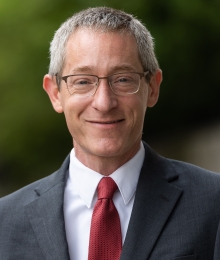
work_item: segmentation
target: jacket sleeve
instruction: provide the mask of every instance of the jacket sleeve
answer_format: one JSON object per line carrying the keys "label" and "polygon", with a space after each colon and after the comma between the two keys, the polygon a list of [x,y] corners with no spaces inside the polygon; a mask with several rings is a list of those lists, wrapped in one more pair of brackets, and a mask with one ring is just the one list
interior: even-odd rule
{"label": "jacket sleeve", "polygon": [[215,247],[214,256],[214,260],[220,260],[220,221],[219,223],[218,229],[217,233]]}

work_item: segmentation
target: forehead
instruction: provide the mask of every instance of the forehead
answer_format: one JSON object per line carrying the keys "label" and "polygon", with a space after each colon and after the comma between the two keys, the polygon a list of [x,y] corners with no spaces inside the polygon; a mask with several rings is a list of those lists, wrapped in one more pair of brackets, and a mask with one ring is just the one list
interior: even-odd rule
{"label": "forehead", "polygon": [[110,31],[96,30],[89,28],[80,28],[73,33],[68,40],[66,47],[66,54],[65,65],[70,67],[74,66],[81,67],[79,66],[97,67],[110,68],[128,64],[127,65],[137,69],[142,69],[141,63],[139,58],[137,44],[135,38],[127,32],[115,31]]}
{"label": "forehead", "polygon": [[77,29],[76,29],[70,36],[67,42],[67,48],[71,46],[73,46],[71,47],[77,46],[77,48],[84,47],[87,45],[93,46],[95,48],[98,44],[100,42],[102,46],[110,45],[115,48],[118,47],[116,46],[121,47],[120,44],[124,45],[124,48],[129,48],[129,47],[133,49],[138,50],[136,40],[132,34],[124,30],[112,30],[108,31],[100,28],[100,29],[91,28],[85,27],[81,27]]}

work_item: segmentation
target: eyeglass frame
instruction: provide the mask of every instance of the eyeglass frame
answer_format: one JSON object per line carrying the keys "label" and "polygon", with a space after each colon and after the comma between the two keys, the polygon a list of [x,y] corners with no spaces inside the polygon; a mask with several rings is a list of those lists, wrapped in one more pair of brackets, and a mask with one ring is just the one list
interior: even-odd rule
{"label": "eyeglass frame", "polygon": [[96,75],[90,74],[74,74],[68,75],[61,77],[59,77],[58,73],[55,74],[57,85],[59,86],[61,82],[59,81],[63,79],[66,84],[69,94],[71,95],[74,93],[70,93],[67,82],[67,78],[73,76],[93,76],[97,78],[98,80],[96,84],[96,87],[93,93],[90,95],[88,96],[93,96],[96,92],[98,88],[100,80],[101,79],[107,79],[108,84],[112,91],[115,95],[120,95],[116,93],[115,94],[114,90],[113,90],[109,80],[108,79],[113,76],[122,74],[131,73],[138,74],[140,77],[139,85],[136,91],[131,93],[127,93],[124,95],[127,95],[134,94],[138,92],[140,88],[140,82],[143,77],[147,77],[146,76],[151,74],[149,70],[147,70],[142,73],[138,72],[124,72],[111,74],[105,77],[100,77]]}

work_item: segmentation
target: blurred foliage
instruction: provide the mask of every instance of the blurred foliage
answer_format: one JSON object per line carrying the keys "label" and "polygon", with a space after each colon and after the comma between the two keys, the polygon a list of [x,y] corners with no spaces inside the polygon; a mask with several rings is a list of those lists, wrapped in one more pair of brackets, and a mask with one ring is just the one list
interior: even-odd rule
{"label": "blurred foliage", "polygon": [[0,179],[0,196],[20,187],[30,182],[49,174],[58,168],[72,146],[72,142],[66,126],[64,117],[54,112],[47,96],[42,89],[42,78],[47,72],[49,62],[48,55],[49,43],[59,25],[75,12],[88,7],[99,6],[107,6],[122,9],[135,15],[144,22],[154,36],[156,44],[156,51],[164,76],[159,103],[152,110],[148,110],[144,133],[144,139],[167,132],[171,132],[219,117],[220,111],[219,101],[220,93],[219,83],[220,61],[220,0],[214,0],[169,0],[165,1],[153,0],[122,1],[110,0],[106,1],[96,0],[91,1],[75,0],[42,0],[22,1],[14,0],[6,1],[0,0],[0,89]]}

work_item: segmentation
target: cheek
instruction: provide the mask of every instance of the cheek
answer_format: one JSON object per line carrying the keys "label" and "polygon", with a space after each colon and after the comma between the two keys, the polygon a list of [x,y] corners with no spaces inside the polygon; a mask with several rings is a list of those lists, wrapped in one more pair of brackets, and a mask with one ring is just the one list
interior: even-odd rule
{"label": "cheek", "polygon": [[139,115],[144,117],[147,107],[148,103],[148,91],[147,86],[143,86],[140,92],[139,93],[138,99],[136,103],[137,110],[139,111]]}
{"label": "cheek", "polygon": [[77,114],[78,113],[76,109],[73,108],[77,108],[77,104],[76,106],[75,103],[72,97],[70,95],[69,97],[66,95],[61,95],[60,100],[63,110],[63,112],[65,117],[66,123],[70,133],[72,134],[74,122],[77,120],[75,118]]}
{"label": "cheek", "polygon": [[130,102],[130,114],[131,112],[129,119],[130,117],[130,123],[132,124],[132,128],[133,128],[135,132],[142,131],[143,123],[145,115],[146,109],[146,99],[144,99],[139,95],[137,99]]}
{"label": "cheek", "polygon": [[143,91],[140,96],[139,99],[138,103],[135,105],[138,107],[137,112],[137,121],[139,125],[143,126],[144,122],[145,115],[147,107],[147,91]]}
{"label": "cheek", "polygon": [[67,99],[63,100],[63,101],[62,105],[68,128],[72,135],[73,135],[74,132],[81,132],[84,130],[82,126],[83,122],[82,117],[83,119],[83,114],[86,113],[88,105],[88,100],[86,100],[76,96],[71,96]]}
{"label": "cheek", "polygon": [[75,116],[81,111],[85,110],[86,104],[85,100],[76,95],[70,95],[69,93],[65,93],[65,95],[62,95],[60,101],[61,99],[61,105],[62,105],[65,116],[71,117],[72,116],[76,117]]}
{"label": "cheek", "polygon": [[144,110],[146,110],[146,109],[148,105],[148,101],[149,97],[148,98],[149,94],[149,88],[148,90],[149,86],[146,84],[148,83],[144,84],[143,89],[143,91],[141,93],[141,101],[143,105]]}

